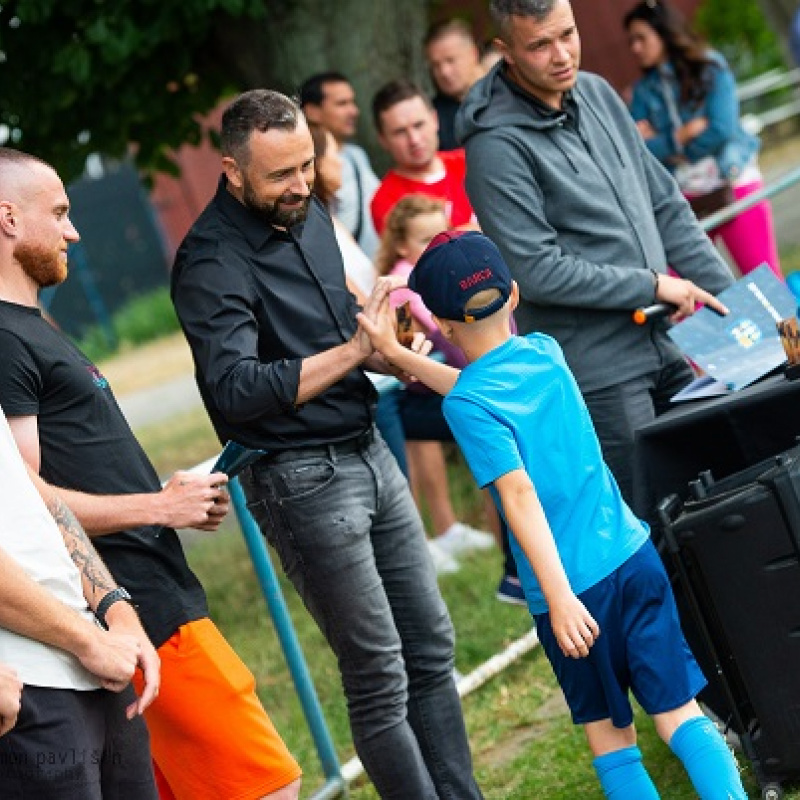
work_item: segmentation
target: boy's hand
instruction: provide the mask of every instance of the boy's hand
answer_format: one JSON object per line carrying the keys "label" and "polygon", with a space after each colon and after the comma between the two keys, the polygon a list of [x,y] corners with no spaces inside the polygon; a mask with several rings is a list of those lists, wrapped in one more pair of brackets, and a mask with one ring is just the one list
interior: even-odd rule
{"label": "boy's hand", "polygon": [[[364,363],[371,371],[393,376],[403,383],[408,384],[418,382],[417,378],[399,366],[389,361],[380,351],[376,351],[374,355]],[[433,343],[425,337],[423,333],[418,332],[413,334],[413,339],[408,347],[401,347],[423,356],[429,355],[433,348]]]}
{"label": "boy's hand", "polygon": [[396,318],[390,303],[388,286],[379,281],[374,291],[367,308],[357,315],[360,330],[366,334],[374,348],[388,358],[393,349],[398,350],[401,346],[397,340],[396,329]]}
{"label": "boy's hand", "polygon": [[[372,292],[364,304],[363,310],[356,315],[359,322],[359,328],[354,338],[360,348],[365,360],[371,358],[378,347],[369,332],[368,328],[363,325],[363,321],[378,322],[385,312],[389,302],[389,296],[392,290],[405,286],[405,280],[397,277],[389,276],[379,278],[374,287]],[[393,317],[392,339],[397,340],[394,331],[395,322]]]}
{"label": "boy's hand", "polygon": [[403,346],[397,339],[397,317],[391,306],[390,299],[391,292],[398,288],[403,288],[405,281],[391,276],[379,279],[363,311],[358,314],[359,334],[367,337],[371,345],[377,352],[364,364],[369,368],[380,373],[393,375],[405,383],[417,380],[402,368],[403,354],[409,351],[426,357],[433,348],[432,342],[422,333],[414,333],[409,346]]}
{"label": "boy's hand", "polygon": [[549,611],[552,628],[560,648],[566,657],[579,658],[587,656],[591,647],[600,634],[599,626],[576,595],[570,592],[555,600],[549,601]]}

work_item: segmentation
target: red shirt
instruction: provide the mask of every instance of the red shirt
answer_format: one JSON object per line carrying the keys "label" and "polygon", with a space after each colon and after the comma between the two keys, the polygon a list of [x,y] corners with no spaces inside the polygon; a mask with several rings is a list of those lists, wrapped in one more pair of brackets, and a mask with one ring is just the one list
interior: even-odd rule
{"label": "red shirt", "polygon": [[374,225],[378,235],[382,233],[386,218],[394,205],[401,199],[410,194],[417,193],[444,200],[445,204],[445,212],[451,226],[456,227],[476,220],[464,187],[464,181],[466,168],[465,153],[463,148],[451,151],[441,151],[437,153],[444,166],[445,176],[433,183],[404,177],[391,170],[387,173],[372,199],[371,208]]}

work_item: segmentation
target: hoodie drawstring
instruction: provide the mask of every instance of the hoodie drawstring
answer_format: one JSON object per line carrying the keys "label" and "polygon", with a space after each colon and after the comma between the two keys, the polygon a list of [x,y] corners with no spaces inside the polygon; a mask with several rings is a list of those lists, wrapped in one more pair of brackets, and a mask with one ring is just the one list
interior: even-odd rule
{"label": "hoodie drawstring", "polygon": [[606,124],[604,122],[602,118],[593,107],[591,103],[585,100],[585,104],[584,107],[589,110],[589,111],[603,130],[611,143],[618,157],[621,167],[625,168],[626,164],[620,149]]}
{"label": "hoodie drawstring", "polygon": [[569,164],[576,175],[580,175],[579,169],[568,153],[561,145],[559,142],[559,137],[553,135],[555,129],[552,127],[548,127],[545,131],[552,144],[560,151],[562,155]]}

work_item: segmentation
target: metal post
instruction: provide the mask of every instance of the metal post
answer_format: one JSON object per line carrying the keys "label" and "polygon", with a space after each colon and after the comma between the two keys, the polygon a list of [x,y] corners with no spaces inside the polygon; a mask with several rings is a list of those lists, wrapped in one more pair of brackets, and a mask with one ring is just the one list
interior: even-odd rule
{"label": "metal post", "polygon": [[[327,780],[324,797],[334,797],[345,792],[346,788],[334,746],[306,663],[298,640],[276,575],[269,557],[264,539],[255,521],[247,509],[244,494],[237,479],[232,479],[228,485],[232,503],[238,520],[277,634],[280,641],[299,698],[305,714]],[[338,787],[336,794],[329,794]]]}

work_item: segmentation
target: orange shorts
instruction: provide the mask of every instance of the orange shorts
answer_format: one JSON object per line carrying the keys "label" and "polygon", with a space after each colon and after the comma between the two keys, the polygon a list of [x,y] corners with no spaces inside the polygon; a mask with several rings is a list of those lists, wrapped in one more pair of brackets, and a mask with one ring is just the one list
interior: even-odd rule
{"label": "orange shorts", "polygon": [[[272,724],[256,695],[254,676],[233,650],[210,619],[205,618],[183,625],[158,651],[161,661],[161,683],[159,697],[145,712],[161,800],[255,800],[288,785],[300,777],[301,770]],[[138,692],[142,687],[141,673],[137,671],[133,681]]]}

